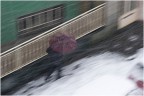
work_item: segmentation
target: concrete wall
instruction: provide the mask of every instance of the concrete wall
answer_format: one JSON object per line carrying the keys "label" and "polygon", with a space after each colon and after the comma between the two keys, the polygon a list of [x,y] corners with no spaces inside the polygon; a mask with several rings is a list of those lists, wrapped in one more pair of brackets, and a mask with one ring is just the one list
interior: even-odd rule
{"label": "concrete wall", "polygon": [[143,8],[143,1],[138,1],[138,8],[139,6],[138,10],[139,8],[138,12],[139,16],[139,20],[143,20],[143,11],[144,13]]}
{"label": "concrete wall", "polygon": [[110,25],[111,26],[116,24],[119,16],[120,14],[119,10],[120,12],[119,4],[121,3],[118,1],[107,1],[106,4],[106,25],[109,26]]}
{"label": "concrete wall", "polygon": [[117,29],[117,25],[118,19],[120,15],[120,11],[121,11],[119,6],[120,2],[118,1],[106,1],[105,16],[105,24],[106,22],[104,29],[103,28],[100,32],[99,30],[96,34],[94,34],[90,40],[91,42],[91,44],[95,44],[102,40],[103,40],[113,35],[113,34]]}

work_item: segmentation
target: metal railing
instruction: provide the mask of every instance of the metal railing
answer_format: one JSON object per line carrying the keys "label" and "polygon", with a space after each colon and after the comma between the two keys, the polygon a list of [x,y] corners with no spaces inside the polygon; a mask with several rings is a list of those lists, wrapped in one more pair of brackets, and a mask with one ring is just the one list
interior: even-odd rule
{"label": "metal railing", "polygon": [[6,51],[1,54],[1,77],[3,77],[25,66],[42,57],[46,55],[46,50],[49,46],[48,42],[50,37],[55,34],[59,32],[65,33],[71,35],[72,35],[77,39],[105,25],[105,4],[102,4],[98,6],[76,17],[56,27],[41,34],[21,44]]}

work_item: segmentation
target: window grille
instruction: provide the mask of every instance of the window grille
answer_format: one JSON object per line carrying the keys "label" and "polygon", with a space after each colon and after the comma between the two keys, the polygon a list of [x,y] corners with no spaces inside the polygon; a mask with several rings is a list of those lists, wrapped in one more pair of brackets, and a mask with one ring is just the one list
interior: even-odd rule
{"label": "window grille", "polygon": [[35,28],[36,31],[36,28],[40,28],[40,26],[50,23],[49,25],[53,25],[53,23],[57,20],[59,20],[63,18],[62,12],[63,8],[63,5],[59,5],[58,7],[55,7],[43,10],[35,13],[31,13],[30,15],[23,16],[18,19],[18,31],[21,35],[21,33],[24,34],[22,33],[29,30],[27,29],[31,29]]}

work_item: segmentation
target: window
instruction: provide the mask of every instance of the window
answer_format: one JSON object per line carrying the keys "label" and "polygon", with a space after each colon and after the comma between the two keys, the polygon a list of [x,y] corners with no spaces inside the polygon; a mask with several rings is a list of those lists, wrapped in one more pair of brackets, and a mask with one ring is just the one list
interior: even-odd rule
{"label": "window", "polygon": [[47,13],[42,13],[40,16],[40,23],[42,23],[47,22],[47,18],[45,17],[47,17]]}
{"label": "window", "polygon": [[137,6],[137,2],[135,1],[131,1],[131,10],[135,9]]}
{"label": "window", "polygon": [[31,18],[27,18],[25,19],[27,27],[32,27],[32,19]]}
{"label": "window", "polygon": [[[59,6],[43,10],[35,13],[29,14],[25,16],[19,17],[18,20],[18,31],[21,33],[25,32],[26,30],[33,29],[39,28],[41,26],[49,23],[53,23],[57,20],[59,20],[63,18],[63,12],[62,14],[63,9],[63,5],[59,5]],[[52,25],[54,24],[50,24],[48,25]]]}
{"label": "window", "polygon": [[51,11],[46,12],[46,16],[47,22],[52,21],[54,17],[53,16],[54,12],[53,14],[53,10],[49,10]]}
{"label": "window", "polygon": [[137,6],[137,2],[135,1],[124,1],[124,13],[126,13],[136,8]]}
{"label": "window", "polygon": [[62,13],[60,12],[62,12],[60,8],[59,7],[55,10],[54,11],[54,15],[55,13],[54,18],[57,19],[62,17]]}

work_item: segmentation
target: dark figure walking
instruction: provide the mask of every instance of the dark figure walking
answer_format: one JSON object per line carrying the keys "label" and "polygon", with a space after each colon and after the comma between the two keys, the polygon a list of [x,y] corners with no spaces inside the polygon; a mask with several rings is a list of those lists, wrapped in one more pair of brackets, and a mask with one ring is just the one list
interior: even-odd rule
{"label": "dark figure walking", "polygon": [[52,65],[50,71],[48,74],[48,75],[47,79],[56,69],[57,73],[57,79],[61,78],[61,68],[63,64],[62,57],[66,54],[71,53],[74,49],[75,51],[75,49],[77,45],[77,43],[74,37],[66,35],[67,34],[60,33],[56,33],[58,34],[53,35],[49,41],[49,45],[50,45],[49,47],[46,51],[51,58],[50,58],[51,60],[50,61],[55,63],[53,64]]}
{"label": "dark figure walking", "polygon": [[57,76],[56,74],[56,79],[58,79],[62,77],[61,74],[61,69],[62,63],[61,65],[62,61],[63,60],[61,60],[63,56],[63,55],[59,53],[54,51],[49,47],[49,49],[48,47],[46,51],[50,57],[50,62],[52,63],[48,71],[48,73],[46,79],[46,81],[55,70],[56,72]]}

